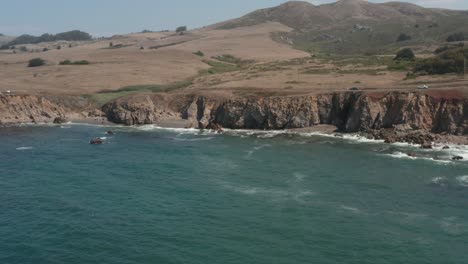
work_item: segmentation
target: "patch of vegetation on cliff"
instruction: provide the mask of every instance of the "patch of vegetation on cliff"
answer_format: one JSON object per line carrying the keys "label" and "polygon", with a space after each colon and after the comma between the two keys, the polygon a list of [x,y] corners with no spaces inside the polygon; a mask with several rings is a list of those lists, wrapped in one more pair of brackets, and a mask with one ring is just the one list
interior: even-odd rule
{"label": "patch of vegetation on cliff", "polygon": [[121,88],[117,90],[105,90],[98,93],[90,95],[90,98],[95,101],[100,105],[103,105],[108,102],[121,97],[136,93],[147,92],[170,92],[176,90],[185,88],[191,85],[194,82],[190,79],[188,80],[166,84],[141,85],[137,85],[127,86]]}

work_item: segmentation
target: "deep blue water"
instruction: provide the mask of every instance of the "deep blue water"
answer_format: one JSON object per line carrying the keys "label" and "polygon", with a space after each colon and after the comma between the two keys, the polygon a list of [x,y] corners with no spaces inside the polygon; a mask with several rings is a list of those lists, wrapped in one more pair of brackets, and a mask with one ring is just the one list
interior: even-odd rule
{"label": "deep blue water", "polygon": [[[106,144],[95,146],[87,144],[92,137],[105,135],[106,127],[73,125],[69,127],[51,126],[29,126],[0,129],[0,263],[36,264],[47,263],[256,263],[342,263],[371,264],[390,263],[468,263],[468,162],[449,162],[451,155],[468,153],[468,149],[422,151],[414,147],[361,142],[355,140],[318,136],[299,136],[289,134],[230,132],[224,135],[145,128],[111,128],[117,133],[106,140]],[[420,158],[410,159],[401,153],[416,151]]]}

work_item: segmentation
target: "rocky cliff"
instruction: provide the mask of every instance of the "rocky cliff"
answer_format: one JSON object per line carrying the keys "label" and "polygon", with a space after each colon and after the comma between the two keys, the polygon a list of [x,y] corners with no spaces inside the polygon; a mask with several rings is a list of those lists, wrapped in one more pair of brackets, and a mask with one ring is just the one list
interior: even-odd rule
{"label": "rocky cliff", "polygon": [[21,95],[0,95],[0,125],[5,125],[23,123],[36,123],[53,122],[54,119],[59,118],[63,120],[74,117],[86,116],[86,113],[81,113],[85,111],[93,108],[92,103],[85,98],[77,96],[43,96]]}
{"label": "rocky cliff", "polygon": [[[320,124],[334,125],[344,132],[353,132],[377,130],[396,127],[412,130],[421,130],[429,132],[462,135],[468,134],[468,99],[457,92],[436,92],[432,93],[410,92],[366,93],[347,92],[316,95],[299,96],[234,98],[211,95],[181,94],[162,94],[154,93],[133,95],[117,99],[103,106],[104,113],[111,122],[128,125],[153,124],[161,121],[178,119],[185,120],[194,127],[206,128],[214,125],[236,129],[287,129],[311,127]],[[82,97],[52,97],[17,95],[0,95],[0,124],[6,124],[36,122],[52,122],[56,117],[71,118],[79,116],[86,117],[89,111],[94,109],[92,103]]]}
{"label": "rocky cliff", "polygon": [[468,133],[468,99],[456,92],[441,92],[432,94],[416,92],[361,93],[348,92],[306,96],[250,98],[228,98],[213,96],[174,94],[140,94],[118,99],[104,106],[103,110],[110,121],[127,125],[152,124],[166,119],[179,118],[198,124],[202,129],[214,123],[226,128],[241,129],[286,129],[310,127],[319,124],[329,124],[334,125],[344,132],[352,132],[376,130],[398,126],[403,126],[413,130],[422,130],[437,133],[445,132],[451,134],[462,135]]}

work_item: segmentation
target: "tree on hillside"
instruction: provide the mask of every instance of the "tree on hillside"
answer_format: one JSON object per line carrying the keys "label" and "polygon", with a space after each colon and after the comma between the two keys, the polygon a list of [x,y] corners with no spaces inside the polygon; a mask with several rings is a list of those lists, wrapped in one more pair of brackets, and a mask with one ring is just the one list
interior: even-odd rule
{"label": "tree on hillside", "polygon": [[404,33],[402,33],[398,36],[397,41],[398,42],[407,41],[412,39],[412,37]]}
{"label": "tree on hillside", "polygon": [[182,36],[187,30],[187,26],[181,26],[177,28],[176,31],[176,32],[181,34]]}
{"label": "tree on hillside", "polygon": [[61,40],[70,41],[82,41],[91,40],[92,36],[88,33],[77,30],[65,32],[54,35],[52,34],[43,34],[40,36],[34,36],[25,34],[20,36],[6,44],[0,47],[0,49],[6,49],[11,46],[15,45],[28,44],[37,44],[43,42],[52,42]]}
{"label": "tree on hillside", "polygon": [[406,48],[397,52],[396,57],[395,56],[394,60],[414,60],[416,56],[412,50],[413,49]]}
{"label": "tree on hillside", "polygon": [[465,63],[468,58],[468,49],[461,47],[460,48],[450,49],[436,56],[437,57],[427,58],[416,63],[414,70],[415,73],[436,74],[457,73],[461,74],[465,72]]}
{"label": "tree on hillside", "polygon": [[452,34],[447,37],[447,42],[463,41],[467,38],[465,38],[465,34],[464,34],[460,32]]}
{"label": "tree on hillside", "polygon": [[33,58],[35,59],[31,59],[28,64],[28,67],[37,67],[41,66],[45,64],[45,61],[43,59],[39,58]]}

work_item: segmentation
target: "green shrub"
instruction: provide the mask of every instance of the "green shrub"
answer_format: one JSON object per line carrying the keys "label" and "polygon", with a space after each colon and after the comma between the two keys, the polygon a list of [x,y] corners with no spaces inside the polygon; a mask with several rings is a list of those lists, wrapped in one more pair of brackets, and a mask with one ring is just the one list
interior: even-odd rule
{"label": "green shrub", "polygon": [[463,40],[467,39],[464,33],[459,32],[457,33],[452,34],[447,37],[446,41],[448,42],[465,41]]}
{"label": "green shrub", "polygon": [[411,49],[407,48],[405,48],[397,52],[396,57],[395,56],[394,60],[414,60],[416,58],[414,53]]}
{"label": "green shrub", "polygon": [[61,65],[86,65],[90,64],[89,61],[85,60],[76,61],[72,61],[67,59],[68,60],[65,60],[58,63]]}
{"label": "green shrub", "polygon": [[397,41],[398,42],[407,41],[412,39],[412,37],[404,33],[402,33],[398,36]]}
{"label": "green shrub", "polygon": [[42,66],[46,63],[45,62],[43,59],[39,58],[33,58],[35,59],[31,59],[28,64],[28,67],[37,67]]}
{"label": "green shrub", "polygon": [[465,61],[468,56],[468,49],[462,48],[455,49],[451,49],[444,52],[435,57],[431,58],[424,59],[416,63],[413,71],[416,73],[438,74],[455,73],[463,73]]}
{"label": "green shrub", "polygon": [[387,67],[387,69],[391,71],[408,71],[409,68],[411,64],[411,62],[407,60],[393,60]]}
{"label": "green shrub", "polygon": [[202,57],[204,56],[204,53],[201,51],[196,51],[198,52],[195,52],[192,54]]}
{"label": "green shrub", "polygon": [[458,44],[450,46],[448,45],[442,46],[438,48],[434,51],[434,54],[438,54],[442,53],[451,49],[454,49],[464,47],[464,43],[458,43]]}
{"label": "green shrub", "polygon": [[178,33],[182,33],[186,31],[187,31],[187,26],[181,26],[177,28],[176,31]]}
{"label": "green shrub", "polygon": [[117,44],[115,45],[111,42],[109,45],[109,47],[103,49],[118,49],[128,47],[132,45]]}
{"label": "green shrub", "polygon": [[68,60],[65,60],[58,63],[61,65],[70,65],[73,63],[71,61],[67,59]]}
{"label": "green shrub", "polygon": [[81,61],[77,61],[73,62],[73,65],[88,65],[90,64],[89,61],[85,60],[79,60]]}

